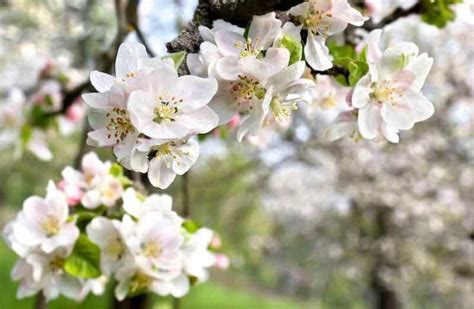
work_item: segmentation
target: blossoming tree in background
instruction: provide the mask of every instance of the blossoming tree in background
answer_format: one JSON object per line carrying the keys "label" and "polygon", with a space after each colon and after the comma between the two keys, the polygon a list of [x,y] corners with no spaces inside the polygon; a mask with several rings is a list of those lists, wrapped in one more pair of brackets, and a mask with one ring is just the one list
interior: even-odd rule
{"label": "blossoming tree in background", "polygon": [[[381,47],[382,28],[393,20],[413,13],[420,14],[425,22],[442,27],[455,16],[449,5],[458,1],[431,2],[421,1],[392,10],[378,3],[350,3],[346,0],[272,1],[242,1],[243,5],[234,7],[215,1],[201,1],[193,21],[177,39],[168,44],[169,55],[157,56],[153,54],[138,26],[136,18],[138,1],[129,0],[125,5],[117,1],[118,31],[112,46],[103,54],[105,61],[89,74],[91,80],[72,89],[60,84],[60,75],[42,84],[29,101],[15,89],[0,111],[0,123],[3,140],[20,144],[19,149],[27,149],[46,161],[53,157],[45,144],[45,136],[52,128],[70,126],[71,119],[61,114],[73,114],[74,102],[91,84],[96,91],[82,94],[82,100],[88,105],[87,116],[90,129],[87,135],[87,145],[112,148],[118,163],[102,162],[93,152],[83,156],[81,171],[68,166],[62,171],[62,181],[49,183],[45,198],[34,196],[24,200],[23,209],[4,229],[5,240],[20,258],[12,273],[13,279],[20,281],[18,297],[43,293],[47,300],[63,295],[80,301],[89,293],[102,294],[108,281],[115,281],[115,296],[119,301],[148,292],[180,298],[185,295],[193,285],[207,279],[207,269],[215,264],[218,256],[210,251],[214,232],[199,226],[188,218],[189,213],[178,214],[172,210],[172,199],[169,195],[148,194],[141,189],[142,174],[146,174],[151,187],[167,189],[178,175],[185,175],[199,159],[199,139],[217,128],[235,128],[237,141],[251,140],[269,128],[287,125],[299,109],[310,110],[313,103],[325,101],[327,95],[320,81],[326,75],[328,84],[338,82],[344,93],[339,115],[325,133],[326,139],[333,140],[348,136],[357,141],[362,139],[400,143],[400,134],[434,115],[434,104],[423,95],[422,89],[434,60],[411,42],[389,43],[385,49]],[[134,30],[142,43],[122,42],[129,30]],[[134,182],[125,175],[133,175]]]}

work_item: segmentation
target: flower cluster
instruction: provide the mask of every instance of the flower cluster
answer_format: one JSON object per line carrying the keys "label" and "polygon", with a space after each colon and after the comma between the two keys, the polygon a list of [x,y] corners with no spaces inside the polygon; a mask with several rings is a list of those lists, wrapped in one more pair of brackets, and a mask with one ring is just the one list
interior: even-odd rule
{"label": "flower cluster", "polygon": [[217,90],[217,83],[214,79],[191,76],[178,77],[172,56],[149,58],[143,45],[136,43],[123,43],[119,49],[115,65],[116,77],[96,71],[91,73],[91,81],[98,93],[83,94],[83,98],[90,109],[88,116],[93,131],[88,133],[88,144],[101,147],[108,146],[112,147],[119,162],[128,169],[143,173],[148,172],[148,178],[153,185],[163,189],[169,186],[177,174],[182,175],[195,163],[199,154],[199,146],[193,137],[197,134],[207,133],[217,126],[218,117],[207,105]]}
{"label": "flower cluster", "polygon": [[425,53],[419,54],[419,49],[414,43],[406,42],[399,42],[391,45],[383,51],[379,48],[382,30],[374,30],[369,34],[366,48],[369,73],[360,79],[356,85],[350,99],[351,109],[340,114],[335,123],[329,130],[330,139],[336,139],[349,134],[353,136],[360,136],[366,139],[385,139],[393,143],[399,143],[398,131],[411,129],[415,123],[423,121],[431,117],[434,113],[434,105],[420,92],[434,61]]}
{"label": "flower cluster", "polygon": [[57,133],[65,136],[75,132],[85,113],[84,106],[80,100],[71,105],[66,111],[65,115],[58,113],[63,107],[63,98],[62,89],[69,86],[70,82],[66,76],[52,63],[48,62],[40,72],[38,78],[39,86],[33,90],[31,96],[26,96],[24,92],[18,88],[12,88],[3,102],[0,100],[0,149],[8,148],[11,144],[15,146],[15,156],[19,157],[24,150],[31,151],[39,160],[48,161],[52,159],[53,154],[48,147],[48,140]]}
{"label": "flower cluster", "polygon": [[17,296],[21,299],[42,291],[48,301],[61,295],[81,301],[89,292],[99,295],[104,292],[106,283],[113,278],[118,282],[114,292],[120,301],[126,297],[149,291],[162,295],[184,296],[192,285],[208,278],[208,268],[215,265],[223,257],[208,250],[217,241],[211,230],[199,227],[196,223],[182,218],[172,210],[172,198],[168,195],[151,194],[147,196],[136,191],[129,179],[123,176],[120,166],[101,161],[91,152],[82,159],[82,172],[67,166],[63,171],[63,178],[56,186],[51,180],[48,185],[46,197],[32,196],[25,200],[22,211],[4,228],[4,237],[10,248],[16,252],[20,258],[12,271],[12,278],[20,282]]}

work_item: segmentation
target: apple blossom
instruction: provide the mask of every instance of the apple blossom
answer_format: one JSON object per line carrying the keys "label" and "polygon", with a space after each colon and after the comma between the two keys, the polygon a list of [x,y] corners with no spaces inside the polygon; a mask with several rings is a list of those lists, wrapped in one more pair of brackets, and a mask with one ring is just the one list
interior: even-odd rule
{"label": "apple blossom", "polygon": [[323,71],[332,67],[332,62],[329,50],[326,46],[326,39],[327,37],[344,31],[349,24],[360,26],[368,19],[363,17],[360,12],[350,6],[347,0],[309,0],[295,6],[288,11],[289,14],[296,17],[304,29],[308,31],[308,35],[304,49],[306,60],[313,69]]}
{"label": "apple blossom", "polygon": [[152,72],[148,77],[149,86],[146,91],[141,90],[133,92],[130,96],[128,103],[128,107],[131,122],[138,132],[142,133],[151,138],[164,139],[177,139],[182,138],[190,134],[206,133],[212,130],[217,124],[218,120],[217,116],[207,105],[217,90],[217,82],[211,78],[202,78],[194,76],[188,76],[178,77],[176,70],[163,67],[160,67]]}
{"label": "apple blossom", "polygon": [[434,60],[425,53],[419,54],[418,47],[412,43],[402,42],[391,45],[383,53],[378,47],[382,31],[375,30],[369,34],[367,55],[369,66],[369,74],[361,78],[355,87],[352,99],[352,105],[359,109],[358,116],[358,124],[361,135],[367,139],[374,139],[380,131],[384,137],[391,142],[395,143],[399,142],[398,131],[412,129],[414,123],[429,119],[434,113],[434,105],[420,92]]}
{"label": "apple blossom", "polygon": [[12,278],[17,281],[21,281],[16,297],[21,298],[31,296],[40,291],[42,291],[47,301],[57,298],[60,294],[72,299],[80,300],[85,296],[82,292],[83,287],[81,280],[70,275],[64,272],[63,267],[65,259],[71,252],[64,248],[59,248],[48,254],[41,252],[35,252],[22,259],[17,262],[12,271]]}
{"label": "apple blossom", "polygon": [[130,215],[138,219],[151,213],[155,215],[160,214],[164,217],[173,221],[180,226],[182,224],[183,220],[177,213],[172,210],[172,197],[166,194],[152,194],[147,197],[143,197],[132,188],[128,188],[123,195],[123,207],[126,212]]}
{"label": "apple blossom", "polygon": [[364,0],[367,7],[370,18],[372,19],[374,23],[378,23],[386,16],[390,14],[398,7],[404,9],[408,9],[416,4],[417,0]]}
{"label": "apple blossom", "polygon": [[182,247],[182,251],[184,272],[188,275],[197,278],[198,282],[206,280],[208,276],[207,268],[212,267],[216,261],[215,256],[208,249],[211,243],[213,236],[213,232],[206,228],[200,228],[186,240]]}
{"label": "apple blossom", "polygon": [[151,184],[162,189],[167,188],[173,181],[177,175],[183,175],[194,165],[198,158],[199,154],[199,143],[193,138],[186,140],[176,140],[172,141],[152,139],[143,142],[138,146],[138,150],[149,155],[150,161],[145,163],[148,171],[148,178]]}
{"label": "apple blossom", "polygon": [[49,253],[60,247],[64,247],[69,248],[73,245],[79,235],[79,231],[74,222],[68,222],[69,209],[64,194],[56,189],[54,183],[49,181],[46,198],[42,198],[35,196],[29,198],[24,202],[23,209],[12,227],[14,238],[17,242],[24,246],[31,247],[40,247],[44,252]]}

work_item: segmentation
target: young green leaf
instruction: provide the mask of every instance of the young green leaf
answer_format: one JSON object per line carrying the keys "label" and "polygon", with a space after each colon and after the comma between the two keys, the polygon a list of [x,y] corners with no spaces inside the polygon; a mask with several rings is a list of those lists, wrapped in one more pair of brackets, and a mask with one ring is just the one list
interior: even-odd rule
{"label": "young green leaf", "polygon": [[177,69],[180,67],[184,60],[186,55],[186,52],[184,51],[179,51],[181,52],[172,53],[163,57],[162,59],[170,58],[173,60],[175,68]]}
{"label": "young green leaf", "polygon": [[81,234],[75,244],[72,252],[70,256],[65,259],[64,266],[64,270],[69,274],[76,277],[83,278],[96,278],[101,275],[100,266],[100,250],[98,246],[90,241],[88,237],[84,234]]}
{"label": "young green leaf", "polygon": [[285,47],[290,52],[290,56],[289,65],[290,65],[302,59],[303,49],[303,47],[300,41],[294,37],[290,35],[284,35],[280,42],[281,46]]}

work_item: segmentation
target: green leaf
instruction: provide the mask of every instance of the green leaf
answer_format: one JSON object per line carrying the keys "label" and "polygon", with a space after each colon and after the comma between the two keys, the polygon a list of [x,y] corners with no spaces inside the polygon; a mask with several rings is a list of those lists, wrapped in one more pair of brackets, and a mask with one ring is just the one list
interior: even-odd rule
{"label": "green leaf", "polygon": [[343,68],[349,69],[349,67],[353,60],[351,58],[347,57],[341,57],[343,58],[338,58],[333,60],[333,64],[336,66],[345,67]]}
{"label": "green leaf", "polygon": [[435,26],[439,28],[443,28],[451,21],[455,20],[455,12],[449,6],[454,4],[461,3],[463,0],[439,0],[435,1],[431,0],[422,0],[422,10],[421,17],[424,22]]}
{"label": "green leaf", "polygon": [[281,46],[285,47],[290,52],[290,56],[289,65],[290,65],[302,59],[303,49],[302,43],[296,38],[290,35],[284,35],[280,42]]}
{"label": "green leaf", "polygon": [[360,61],[354,61],[350,64],[349,69],[350,74],[349,77],[349,85],[351,86],[355,86],[358,81],[365,75],[366,75],[369,69],[368,65],[366,62]]}
{"label": "green leaf", "polygon": [[70,256],[65,259],[64,266],[64,270],[69,274],[76,277],[81,278],[96,278],[101,275],[100,266],[100,250],[98,246],[90,241],[88,237],[84,234],[80,234],[80,235],[74,246],[73,250]]}
{"label": "green leaf", "polygon": [[117,177],[123,176],[123,170],[122,166],[117,163],[113,163],[110,168],[109,172],[112,176]]}
{"label": "green leaf", "polygon": [[32,129],[30,126],[26,125],[24,125],[23,127],[22,125],[20,136],[21,142],[23,146],[27,146],[26,145],[29,141],[32,135],[33,130]]}
{"label": "green leaf", "polygon": [[349,86],[349,84],[347,80],[346,76],[345,76],[341,74],[340,74],[336,76],[335,75],[335,80],[340,84],[345,87]]}
{"label": "green leaf", "polygon": [[182,227],[188,232],[192,234],[196,232],[200,227],[200,225],[193,221],[189,219],[188,219],[183,222]]}
{"label": "green leaf", "polygon": [[350,45],[338,45],[333,41],[328,42],[328,46],[330,53],[334,58],[334,59],[347,57],[352,59],[356,59],[357,54],[354,47]]}
{"label": "green leaf", "polygon": [[171,58],[173,60],[175,68],[177,69],[180,67],[184,60],[186,55],[186,52],[184,51],[179,51],[181,52],[172,53],[165,56],[161,59]]}
{"label": "green leaf", "polygon": [[[50,120],[55,117],[49,117],[44,111],[40,105],[34,104],[31,110],[30,117],[29,121],[33,127],[47,128],[49,126]],[[52,99],[48,96],[46,96],[45,100],[48,101],[47,98],[48,98]]]}

